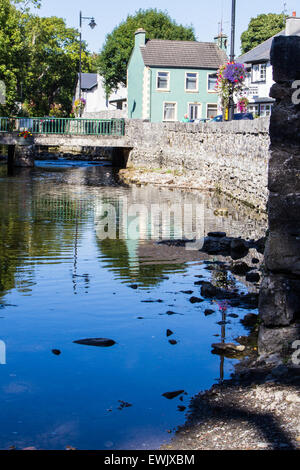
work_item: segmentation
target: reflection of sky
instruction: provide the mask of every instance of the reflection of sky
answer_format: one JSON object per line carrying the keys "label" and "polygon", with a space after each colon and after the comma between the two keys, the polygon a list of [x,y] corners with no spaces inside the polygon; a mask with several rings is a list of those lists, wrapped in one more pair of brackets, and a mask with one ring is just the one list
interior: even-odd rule
{"label": "reflection of sky", "polygon": [[[200,295],[200,288],[193,285],[197,275],[210,276],[204,265],[191,261],[172,270],[167,267],[158,284],[149,287],[145,285],[135,290],[129,287],[132,278],[123,276],[115,258],[113,267],[109,262],[107,251],[103,253],[96,235],[92,213],[87,213],[77,226],[73,221],[56,226],[58,239],[62,241],[58,250],[49,236],[42,244],[50,247],[49,253],[27,255],[23,253],[20,259],[20,280],[34,267],[34,276],[30,274],[29,281],[6,293],[4,303],[12,305],[1,310],[1,340],[5,341],[7,350],[7,365],[0,367],[0,400],[3,405],[0,412],[0,448],[16,445],[20,447],[35,446],[39,448],[64,448],[67,444],[80,448],[155,448],[170,436],[166,431],[183,422],[185,416],[176,409],[178,405],[188,405],[190,396],[211,385],[219,376],[220,359],[211,354],[211,344],[219,340],[214,335],[219,334],[221,315],[215,304],[208,300],[198,304],[190,304],[188,295],[180,291],[193,290],[195,295]],[[117,344],[110,348],[91,347],[74,344],[75,339],[105,337],[114,339]],[[126,241],[130,271],[135,273],[142,247],[138,241]],[[232,340],[244,331],[237,321],[232,319],[226,330],[228,340]],[[171,400],[162,397],[162,393],[182,389],[187,392],[182,403],[178,398]],[[167,327],[174,332],[172,338],[179,342],[171,346],[166,336]],[[118,410],[119,400],[130,402],[132,407]],[[203,311],[208,308],[216,310],[213,315],[206,317]],[[232,361],[225,360],[226,376],[231,369]],[[234,312],[243,315],[244,311],[230,308],[228,313]],[[164,302],[145,303],[141,301],[159,299]],[[51,349],[61,350],[59,357],[51,353]],[[37,224],[44,224],[41,214]],[[175,315],[167,315],[166,311],[174,311]],[[77,278],[74,291],[74,274]]]}

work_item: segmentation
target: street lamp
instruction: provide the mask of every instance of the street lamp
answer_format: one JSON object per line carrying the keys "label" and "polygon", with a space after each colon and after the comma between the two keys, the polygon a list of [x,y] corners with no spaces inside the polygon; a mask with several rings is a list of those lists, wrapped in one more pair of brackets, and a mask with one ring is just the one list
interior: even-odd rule
{"label": "street lamp", "polygon": [[[234,62],[235,56],[235,32],[236,12],[236,0],[232,0],[232,9],[231,30],[231,45],[230,58],[230,62]],[[232,90],[229,100],[229,107],[228,120],[230,121],[234,119],[234,107],[233,92]]]}
{"label": "street lamp", "polygon": [[[93,29],[96,27],[96,23],[94,17],[84,17],[82,16],[82,12],[80,11],[79,19],[80,33],[80,52],[79,71],[79,100],[81,100],[81,96],[82,90],[81,91],[82,83],[82,24],[83,20],[91,20],[89,24],[90,28]],[[79,112],[81,118],[81,106]]]}

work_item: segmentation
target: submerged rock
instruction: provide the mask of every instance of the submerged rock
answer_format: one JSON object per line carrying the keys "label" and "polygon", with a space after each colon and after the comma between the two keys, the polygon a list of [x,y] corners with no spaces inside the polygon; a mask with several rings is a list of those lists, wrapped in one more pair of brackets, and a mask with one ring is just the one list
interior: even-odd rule
{"label": "submerged rock", "polygon": [[72,342],[74,343],[84,345],[102,347],[108,347],[112,346],[117,343],[114,340],[105,338],[89,338],[87,339],[79,340]]}
{"label": "submerged rock", "polygon": [[241,322],[244,326],[248,326],[251,327],[256,325],[258,321],[258,315],[253,313],[250,313],[246,315],[245,316],[242,320],[241,318]]}
{"label": "submerged rock", "polygon": [[230,270],[233,274],[238,275],[245,276],[251,269],[245,262],[241,262],[233,265]]}
{"label": "submerged rock", "polygon": [[186,410],[186,407],[182,405],[178,405],[178,411],[182,412]]}
{"label": "submerged rock", "polygon": [[167,392],[162,394],[162,396],[163,396],[168,399],[173,399],[184,393],[184,390],[177,390],[179,391]]}
{"label": "submerged rock", "polygon": [[208,282],[203,282],[201,289],[201,295],[206,298],[227,299],[235,298],[236,297],[236,293],[222,289],[213,285],[212,283]]}
{"label": "submerged rock", "polygon": [[196,303],[200,303],[204,301],[205,300],[200,298],[193,296],[195,297],[191,297],[189,300],[192,304]]}
{"label": "submerged rock", "polygon": [[205,316],[207,316],[213,314],[215,311],[211,309],[206,309],[204,312]]}
{"label": "submerged rock", "polygon": [[168,337],[174,334],[172,330],[168,329],[167,328],[166,335]]}
{"label": "submerged rock", "polygon": [[53,349],[52,352],[53,354],[58,356],[59,355],[61,354],[61,351],[57,349]]}

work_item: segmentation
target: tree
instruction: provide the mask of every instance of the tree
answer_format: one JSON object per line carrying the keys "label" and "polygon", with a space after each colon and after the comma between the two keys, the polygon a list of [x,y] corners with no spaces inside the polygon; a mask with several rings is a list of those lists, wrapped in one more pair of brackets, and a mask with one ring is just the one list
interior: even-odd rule
{"label": "tree", "polygon": [[[60,115],[68,115],[71,110],[79,66],[79,53],[80,47],[78,30],[72,28],[68,28],[63,19],[55,17],[47,18],[42,18],[30,13],[29,6],[39,6],[40,0],[0,0],[0,82],[0,94],[6,88],[6,104],[0,103],[0,114],[9,115],[20,113],[20,103],[24,104],[21,113],[32,115],[48,115],[50,111],[59,110]],[[86,43],[82,44],[82,72],[94,71],[96,59],[88,53]]]}
{"label": "tree", "polygon": [[276,34],[285,29],[286,15],[282,14],[275,14],[271,13],[269,14],[259,14],[256,18],[252,18],[246,31],[242,33],[241,38],[242,48],[242,54],[244,54]]}
{"label": "tree", "polygon": [[30,6],[40,9],[42,1],[40,0],[12,0],[12,2],[18,6],[24,14],[25,11],[29,12]]}
{"label": "tree", "polygon": [[185,27],[176,23],[168,14],[156,9],[149,9],[145,10],[139,9],[134,16],[128,16],[126,20],[120,24],[106,37],[106,41],[98,59],[98,64],[99,72],[103,77],[106,90],[108,94],[121,83],[126,85],[127,67],[132,50],[134,46],[134,33],[139,28],[143,28],[146,30],[148,39],[161,39],[194,41],[195,37],[193,27]]}
{"label": "tree", "polygon": [[17,88],[20,69],[23,63],[23,48],[24,26],[22,22],[21,14],[11,4],[9,0],[1,0],[0,5],[0,79],[4,84],[6,88],[6,103],[0,106],[1,112],[10,111],[14,110],[17,97]]}
{"label": "tree", "polygon": [[[27,67],[25,72],[24,81],[25,108],[30,115],[48,115],[51,108],[60,107],[67,116],[71,112],[72,100],[74,94],[79,66],[79,54],[80,44],[77,30],[73,28],[68,28],[62,18],[52,17],[46,18],[42,18],[35,16],[31,16],[26,27],[26,36],[29,50]],[[83,72],[89,72],[93,67],[93,59],[87,51],[86,44],[82,43],[82,68]]]}

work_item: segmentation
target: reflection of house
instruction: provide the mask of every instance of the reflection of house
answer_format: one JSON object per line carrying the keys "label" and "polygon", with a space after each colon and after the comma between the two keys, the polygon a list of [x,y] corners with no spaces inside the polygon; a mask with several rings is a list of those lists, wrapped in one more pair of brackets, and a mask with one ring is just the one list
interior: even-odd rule
{"label": "reflection of house", "polygon": [[[127,89],[121,85],[108,97],[105,92],[102,78],[99,74],[93,73],[81,73],[81,95],[86,101],[86,105],[84,110],[83,117],[91,117],[91,114],[94,114],[119,110],[117,114],[120,115],[122,110],[125,116],[127,103]],[[75,96],[76,100],[79,96],[79,79],[78,81]]]}
{"label": "reflection of house", "polygon": [[152,122],[171,121],[181,121],[186,114],[193,120],[214,117],[217,113],[218,96],[215,89],[217,77],[216,73],[220,65],[227,61],[226,53],[227,39],[223,34],[218,36],[215,43],[190,41],[152,40],[146,40],[146,33],[142,28],[135,32],[135,45],[129,62],[127,74],[128,98],[128,117],[136,119],[146,119]]}
{"label": "reflection of house", "polygon": [[273,73],[270,61],[270,54],[273,37],[281,35],[300,35],[300,18],[292,17],[287,19],[286,30],[279,33],[238,58],[236,62],[244,63],[247,69],[248,73],[245,92],[249,102],[248,110],[255,115],[264,116],[270,115],[272,106],[275,100],[269,97],[270,89],[274,82],[273,79]]}

